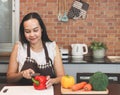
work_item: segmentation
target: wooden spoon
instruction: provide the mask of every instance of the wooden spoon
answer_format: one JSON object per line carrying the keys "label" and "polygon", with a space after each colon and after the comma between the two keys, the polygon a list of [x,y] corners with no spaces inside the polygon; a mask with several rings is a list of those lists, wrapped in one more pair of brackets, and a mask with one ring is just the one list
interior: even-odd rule
{"label": "wooden spoon", "polygon": [[66,8],[66,0],[64,0],[64,15],[62,16],[61,21],[66,22],[68,21],[67,13]]}
{"label": "wooden spoon", "polygon": [[61,21],[62,17],[61,10],[61,2],[62,1],[58,0],[58,21]]}

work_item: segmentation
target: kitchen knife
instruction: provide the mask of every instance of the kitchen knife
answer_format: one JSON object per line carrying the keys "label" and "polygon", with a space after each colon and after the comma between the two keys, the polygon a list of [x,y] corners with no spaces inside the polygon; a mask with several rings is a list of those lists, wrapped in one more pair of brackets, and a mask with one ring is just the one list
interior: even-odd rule
{"label": "kitchen knife", "polygon": [[30,74],[32,78],[33,77],[40,75],[40,73],[33,73],[35,74]]}

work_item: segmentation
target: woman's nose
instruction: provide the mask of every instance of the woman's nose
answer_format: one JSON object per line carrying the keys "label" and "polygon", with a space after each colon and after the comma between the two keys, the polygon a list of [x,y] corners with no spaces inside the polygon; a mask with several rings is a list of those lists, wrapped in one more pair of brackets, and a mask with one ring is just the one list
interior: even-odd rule
{"label": "woman's nose", "polygon": [[30,36],[34,36],[34,32],[32,31],[31,30]]}

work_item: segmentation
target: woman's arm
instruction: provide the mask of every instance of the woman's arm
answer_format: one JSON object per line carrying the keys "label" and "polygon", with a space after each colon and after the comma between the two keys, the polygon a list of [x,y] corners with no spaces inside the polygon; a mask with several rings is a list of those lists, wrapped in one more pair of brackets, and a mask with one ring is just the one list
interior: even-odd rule
{"label": "woman's arm", "polygon": [[9,64],[8,66],[7,77],[8,82],[16,82],[22,78],[23,76],[22,77],[22,72],[18,72],[18,67],[17,58],[18,44],[19,43],[16,43],[13,48],[12,52],[11,53]]}
{"label": "woman's arm", "polygon": [[64,69],[61,56],[60,51],[58,46],[56,44],[56,54],[54,62],[54,66],[57,78],[56,77],[56,82],[55,83],[61,82],[60,81],[62,76],[65,75],[64,70]]}
{"label": "woman's arm", "polygon": [[18,71],[19,65],[17,61],[17,57],[18,47],[18,43],[16,43],[13,48],[10,58],[10,61],[8,66],[7,77],[8,82],[17,82],[24,77],[24,78],[29,79],[31,79],[31,74],[32,74],[36,73],[31,69],[27,69],[20,72]]}
{"label": "woman's arm", "polygon": [[48,87],[53,84],[55,84],[60,83],[62,76],[64,76],[65,75],[64,70],[64,69],[61,56],[58,46],[56,44],[56,49],[55,47],[56,51],[56,55],[54,61],[54,66],[55,72],[57,77],[56,78],[52,78],[48,77],[47,86]]}

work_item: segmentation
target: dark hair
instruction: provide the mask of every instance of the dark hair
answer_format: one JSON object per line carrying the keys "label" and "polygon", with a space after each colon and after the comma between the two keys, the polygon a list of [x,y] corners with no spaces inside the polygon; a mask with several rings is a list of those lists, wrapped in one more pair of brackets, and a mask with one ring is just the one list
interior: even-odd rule
{"label": "dark hair", "polygon": [[28,20],[33,18],[38,20],[39,24],[40,25],[42,29],[42,33],[41,40],[44,42],[51,42],[51,41],[48,37],[45,25],[43,22],[43,21],[38,13],[34,12],[30,13],[27,13],[29,14],[25,15],[20,25],[20,29],[19,32],[20,36],[20,40],[22,44],[27,43],[29,43],[25,37],[24,32],[24,25],[23,27],[24,22]]}

